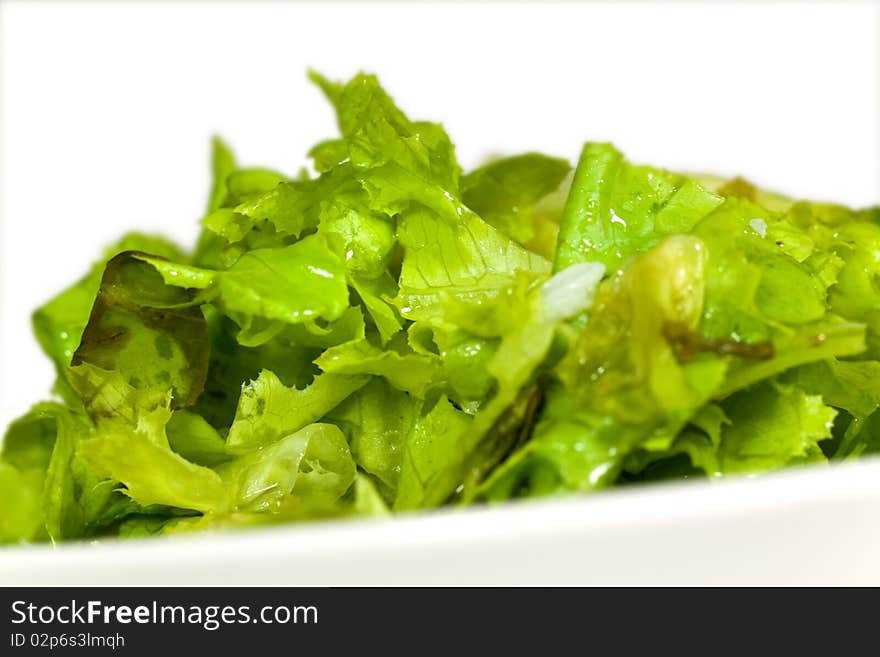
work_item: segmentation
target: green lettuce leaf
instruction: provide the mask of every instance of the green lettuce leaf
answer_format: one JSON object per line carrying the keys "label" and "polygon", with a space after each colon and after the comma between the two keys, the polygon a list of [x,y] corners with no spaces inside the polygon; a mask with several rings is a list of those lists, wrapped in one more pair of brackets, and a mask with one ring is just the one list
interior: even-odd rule
{"label": "green lettuce leaf", "polygon": [[615,271],[630,256],[647,250],[668,235],[689,232],[697,222],[722,203],[722,199],[684,176],[658,169],[629,164],[612,144],[588,143],[583,148],[562,218],[554,268],[558,271],[578,262],[601,262],[610,271]]}
{"label": "green lettuce leaf", "polygon": [[369,376],[351,376],[328,373],[317,376],[310,385],[301,390],[284,386],[273,372],[264,369],[258,378],[243,385],[237,411],[227,438],[227,449],[233,453],[239,453],[269,444],[318,420],[335,407],[352,393],[365,385],[369,380]]}
{"label": "green lettuce leaf", "polygon": [[344,434],[333,424],[310,424],[262,449],[247,453],[218,468],[221,477],[225,480],[231,496],[231,504],[235,509],[264,511],[279,504],[284,498],[292,494],[311,501],[319,497],[325,497],[334,502],[346,492],[354,481],[356,470]]}
{"label": "green lettuce leaf", "polygon": [[412,184],[435,185],[452,194],[457,194],[460,169],[455,159],[453,144],[440,125],[432,123],[410,121],[382,88],[375,76],[361,73],[344,85],[334,85],[313,72],[311,78],[316,81],[336,108],[339,127],[348,148],[348,159],[357,170],[372,170],[378,174],[375,178],[365,177],[364,182],[368,189],[387,177],[408,181]]}
{"label": "green lettuce leaf", "polygon": [[357,393],[353,394],[328,414],[327,419],[342,429],[345,433],[357,466],[377,479],[386,497],[393,501],[395,496],[400,475],[403,453],[415,422],[421,411],[423,402],[393,387],[383,379],[375,378]]}
{"label": "green lettuce leaf", "polygon": [[185,409],[180,409],[171,414],[165,429],[169,446],[173,451],[187,460],[200,465],[213,466],[223,462],[229,459],[226,449],[226,442],[216,429],[204,418],[198,414]]}
{"label": "green lettuce leaf", "polygon": [[165,430],[172,415],[172,389],[137,388],[126,381],[123,373],[104,369],[85,363],[73,368],[77,388],[89,400],[87,409],[95,422],[95,431],[79,445],[78,452],[97,476],[120,482],[125,486],[124,493],[141,506],[160,505],[203,512],[222,511],[226,509],[225,489],[218,475],[208,468],[194,464],[172,450]]}
{"label": "green lettuce leaf", "polygon": [[877,411],[880,406],[880,363],[872,360],[862,361],[846,361],[830,359],[792,369],[782,376],[781,380],[795,385],[809,394],[821,396],[823,402],[838,410],[840,420],[848,422],[844,433],[832,448],[835,457],[846,457],[873,450],[873,446],[878,438],[876,417],[880,417]]}
{"label": "green lettuce leaf", "polygon": [[535,152],[496,160],[463,176],[461,180],[462,199],[466,205],[492,226],[521,244],[528,244],[536,235],[534,208],[540,201],[558,188],[570,170],[569,162],[561,159],[551,158]]}
{"label": "green lettuce leaf", "polygon": [[[137,389],[171,391],[172,406],[176,408],[192,405],[201,393],[206,377],[210,346],[205,319],[198,307],[193,306],[194,291],[165,283],[159,273],[136,253],[124,252],[109,261],[103,275],[100,288],[79,346],[73,356],[72,365],[87,364],[103,370],[117,372],[126,383]],[[73,384],[88,407],[93,403],[95,390],[91,387],[80,388]]]}
{"label": "green lettuce leaf", "polygon": [[[548,356],[561,321],[566,314],[586,308],[595,293],[602,267],[598,265],[576,271],[577,277],[558,274],[538,288],[527,290],[520,288],[522,313],[501,339],[485,368],[494,381],[491,394],[455,441],[450,436],[441,444],[446,450],[443,468],[435,467],[430,471],[420,470],[418,499],[420,503],[429,506],[442,504],[455,494],[464,501],[469,501],[478,495],[482,481],[528,437],[542,399],[541,389],[535,383]],[[568,294],[583,299],[577,307],[559,308],[556,302],[559,287],[568,287]],[[510,298],[502,298],[501,302],[494,305],[498,313],[506,317]]]}
{"label": "green lettuce leaf", "polygon": [[42,483],[41,476],[22,472],[6,462],[0,462],[0,543],[10,543],[29,542],[38,539],[44,524],[41,507],[41,497]]}
{"label": "green lettuce leaf", "polygon": [[831,431],[836,412],[824,403],[819,395],[809,395],[798,388],[781,384],[765,383],[732,396],[721,404],[727,420],[721,430],[720,443],[716,445],[701,443],[690,434],[682,447],[690,456],[693,463],[708,474],[716,477],[730,474],[757,473],[790,465],[826,461],[819,443],[831,437]]}
{"label": "green lettuce leaf", "polygon": [[441,325],[452,323],[445,317],[447,301],[481,303],[496,300],[519,274],[536,280],[549,273],[550,264],[538,255],[529,252],[472,214],[463,215],[456,223],[428,211],[411,211],[401,219],[398,228],[398,238],[405,251],[400,277],[400,291],[395,301],[403,316],[412,320],[422,320]]}
{"label": "green lettuce leaf", "polygon": [[384,350],[375,346],[365,339],[361,339],[329,348],[316,360],[316,364],[325,372],[333,374],[352,375],[360,375],[369,374],[383,377],[394,387],[423,399],[428,391],[439,386],[443,379],[443,368],[439,358],[410,352],[405,347],[398,350]]}
{"label": "green lettuce leaf", "polygon": [[401,462],[397,493],[394,504],[394,510],[408,510],[439,504],[446,497],[452,494],[453,490],[441,489],[439,493],[431,493],[432,482],[443,476],[450,468],[458,465],[460,451],[464,449],[463,439],[474,420],[470,416],[454,407],[445,397],[441,397],[432,408],[426,409],[415,420],[406,437]]}
{"label": "green lettuce leaf", "polygon": [[115,244],[105,249],[104,256],[93,265],[88,274],[36,310],[31,318],[35,336],[46,355],[53,361],[58,375],[56,390],[66,401],[74,402],[75,394],[69,387],[66,371],[79,344],[101,284],[102,275],[106,263],[118,254],[128,251],[143,251],[174,260],[181,260],[184,256],[177,247],[165,239],[131,232]]}

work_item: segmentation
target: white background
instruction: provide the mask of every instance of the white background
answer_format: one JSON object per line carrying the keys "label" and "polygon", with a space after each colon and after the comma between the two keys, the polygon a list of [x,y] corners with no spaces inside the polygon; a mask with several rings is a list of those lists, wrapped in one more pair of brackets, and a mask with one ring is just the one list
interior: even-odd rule
{"label": "white background", "polygon": [[634,160],[676,168],[743,174],[779,191],[859,205],[880,202],[880,145],[878,100],[880,15],[878,3],[686,4],[433,5],[235,4],[32,3],[6,1],[0,7],[0,55],[2,62],[0,125],[0,423],[47,394],[54,373],[30,335],[29,312],[84,271],[103,245],[129,229],[162,231],[189,245],[195,236],[208,185],[208,139],[216,131],[228,139],[245,164],[263,164],[296,173],[310,144],[333,134],[334,123],[325,101],[304,79],[308,65],[339,78],[362,68],[377,72],[399,104],[414,117],[444,121],[466,167],[488,153],[538,149],[574,159],[585,139],[612,139]]}

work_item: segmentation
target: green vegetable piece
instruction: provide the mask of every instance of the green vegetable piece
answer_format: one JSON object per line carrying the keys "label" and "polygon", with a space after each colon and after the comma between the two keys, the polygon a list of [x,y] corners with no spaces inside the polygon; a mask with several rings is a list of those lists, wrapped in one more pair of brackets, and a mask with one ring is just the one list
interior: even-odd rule
{"label": "green vegetable piece", "polygon": [[200,465],[213,466],[228,460],[225,441],[216,430],[200,415],[184,409],[179,409],[172,414],[165,428],[169,445],[172,450],[187,460]]}
{"label": "green vegetable piece", "polygon": [[212,212],[222,207],[228,192],[227,187],[227,179],[237,167],[234,154],[227,144],[218,136],[213,136],[212,141],[212,148],[211,163],[213,178],[213,182],[208,204],[208,213]]}
{"label": "green vegetable piece", "polygon": [[469,173],[461,179],[462,198],[465,204],[493,227],[521,244],[525,244],[535,237],[536,231],[533,213],[535,204],[558,188],[570,170],[570,165],[566,160],[548,157],[537,153],[528,153],[521,155],[497,160]]}
{"label": "green vegetable piece", "polygon": [[[57,404],[43,403],[32,408],[28,413],[11,424],[3,440],[0,476],[0,486],[7,485],[2,503],[5,528],[0,533],[0,542],[10,542],[18,540],[34,540],[45,536],[53,541],[81,536],[83,519],[74,497],[74,483],[70,463],[80,433],[87,429],[87,424],[72,412]],[[21,515],[25,509],[29,512],[28,518]]]}
{"label": "green vegetable piece", "polygon": [[227,438],[227,450],[231,453],[240,453],[269,444],[318,420],[350,395],[368,382],[369,376],[350,376],[335,374],[321,374],[309,386],[301,390],[284,386],[275,374],[268,370],[263,370],[257,379],[243,385],[237,411]]}
{"label": "green vegetable piece", "polygon": [[610,271],[616,271],[628,257],[648,249],[670,234],[687,232],[722,202],[721,198],[680,175],[657,169],[629,164],[611,144],[588,143],[583,147],[561,223],[554,270],[559,271],[578,262],[601,262]]}
{"label": "green vegetable piece", "polygon": [[345,493],[354,481],[356,470],[344,436],[337,426],[329,424],[310,424],[264,448],[244,455],[218,469],[230,491],[232,506],[239,510],[266,511],[278,506],[282,499],[291,493],[308,500],[325,497],[334,502]]}
{"label": "green vegetable piece", "polygon": [[156,504],[199,511],[205,513],[226,510],[225,489],[218,475],[212,470],[192,463],[172,451],[165,445],[157,444],[155,436],[110,426],[82,443],[81,452],[96,474],[109,477],[125,484],[127,495],[140,504],[145,506]]}
{"label": "green vegetable piece", "polygon": [[41,498],[42,482],[39,476],[27,475],[5,462],[0,462],[0,544],[5,543],[27,542],[35,540],[43,526],[41,510]]}
{"label": "green vegetable piece", "polygon": [[402,315],[408,319],[428,321],[442,326],[445,322],[445,305],[448,300],[486,302],[496,297],[512,283],[518,272],[534,279],[549,273],[550,264],[539,256],[527,251],[472,214],[463,215],[456,224],[429,212],[413,211],[402,218],[398,228],[398,238],[406,250],[400,276],[400,291],[396,301]]}
{"label": "green vegetable piece", "polygon": [[103,257],[94,264],[87,275],[35,311],[32,317],[33,331],[44,352],[52,360],[58,374],[56,390],[66,401],[74,401],[75,394],[70,388],[66,372],[80,343],[83,332],[88,322],[92,306],[98,293],[104,268],[108,260],[121,253],[132,250],[146,252],[173,260],[181,260],[183,256],[178,248],[165,239],[131,232],[115,244],[105,250]]}
{"label": "green vegetable piece", "polygon": [[442,365],[439,358],[413,353],[402,353],[392,350],[383,350],[373,345],[364,338],[329,348],[315,362],[325,372],[334,374],[357,375],[370,374],[384,377],[392,386],[420,398],[424,398],[428,391],[438,385],[443,379]]}
{"label": "green vegetable piece", "polygon": [[[136,253],[126,252],[114,257],[106,266],[98,295],[80,344],[73,357],[73,366],[86,363],[105,370],[119,372],[128,384],[136,388],[171,392],[173,408],[192,405],[203,390],[208,365],[209,345],[206,322],[199,308],[194,306],[194,291],[166,284],[159,273]],[[77,389],[88,405],[92,400],[89,390]]]}
{"label": "green vegetable piece", "polygon": [[835,411],[823,403],[821,397],[807,394],[796,388],[776,384],[766,383],[733,396],[721,405],[729,421],[722,430],[720,446],[708,453],[692,450],[692,460],[709,474],[716,475],[760,472],[793,464],[825,460],[818,443],[830,437]]}
{"label": "green vegetable piece", "polygon": [[471,417],[455,408],[447,399],[441,397],[431,409],[417,418],[406,440],[401,467],[397,495],[394,504],[394,510],[408,510],[439,504],[454,491],[443,488],[439,493],[431,493],[431,482],[443,477],[450,467],[455,467],[461,459],[461,451],[464,446],[462,438],[473,422]]}
{"label": "green vegetable piece", "polygon": [[359,467],[377,478],[393,501],[400,474],[403,451],[423,402],[393,388],[386,380],[376,378],[359,391],[353,394],[329,414],[327,419],[342,428],[348,439],[353,457]]}
{"label": "green vegetable piece", "polygon": [[246,254],[228,270],[217,277],[217,304],[243,327],[250,327],[249,319],[255,317],[289,323],[300,323],[311,320],[322,319],[331,321],[339,318],[348,306],[348,294],[342,260],[319,236],[310,236],[290,246],[276,249],[258,249]]}

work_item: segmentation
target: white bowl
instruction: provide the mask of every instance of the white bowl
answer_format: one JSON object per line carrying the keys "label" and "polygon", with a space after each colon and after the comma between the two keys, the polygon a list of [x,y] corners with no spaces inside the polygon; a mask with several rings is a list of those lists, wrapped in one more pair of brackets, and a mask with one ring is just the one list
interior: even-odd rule
{"label": "white bowl", "polygon": [[0,550],[0,585],[573,585],[879,585],[880,576],[880,460],[868,459],[834,466],[808,467],[751,479],[649,485],[549,500],[505,504],[489,508],[439,511],[381,520],[330,521],[224,533],[48,546],[13,547]]}

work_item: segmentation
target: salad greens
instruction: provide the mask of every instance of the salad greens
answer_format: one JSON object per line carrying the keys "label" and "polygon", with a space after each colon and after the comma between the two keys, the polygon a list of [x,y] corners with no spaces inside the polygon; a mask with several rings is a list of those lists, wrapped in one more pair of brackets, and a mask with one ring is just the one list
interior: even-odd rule
{"label": "salad greens", "polygon": [[359,74],[343,85],[311,74],[335,109],[341,134],[311,149],[314,173],[291,178],[271,170],[241,166],[222,140],[213,141],[213,182],[201,235],[191,253],[159,237],[131,234],[109,248],[85,276],[33,314],[35,336],[57,370],[55,400],[38,404],[7,428],[0,461],[0,542],[58,541],[108,535],[129,536],[420,509],[582,491],[660,479],[719,478],[807,463],[825,463],[880,451],[880,207],[854,210],[831,204],[794,201],[742,181],[689,176],[631,163],[609,143],[587,143],[574,170],[562,159],[531,153],[498,159],[464,173],[440,124],[410,120],[371,75]]}

